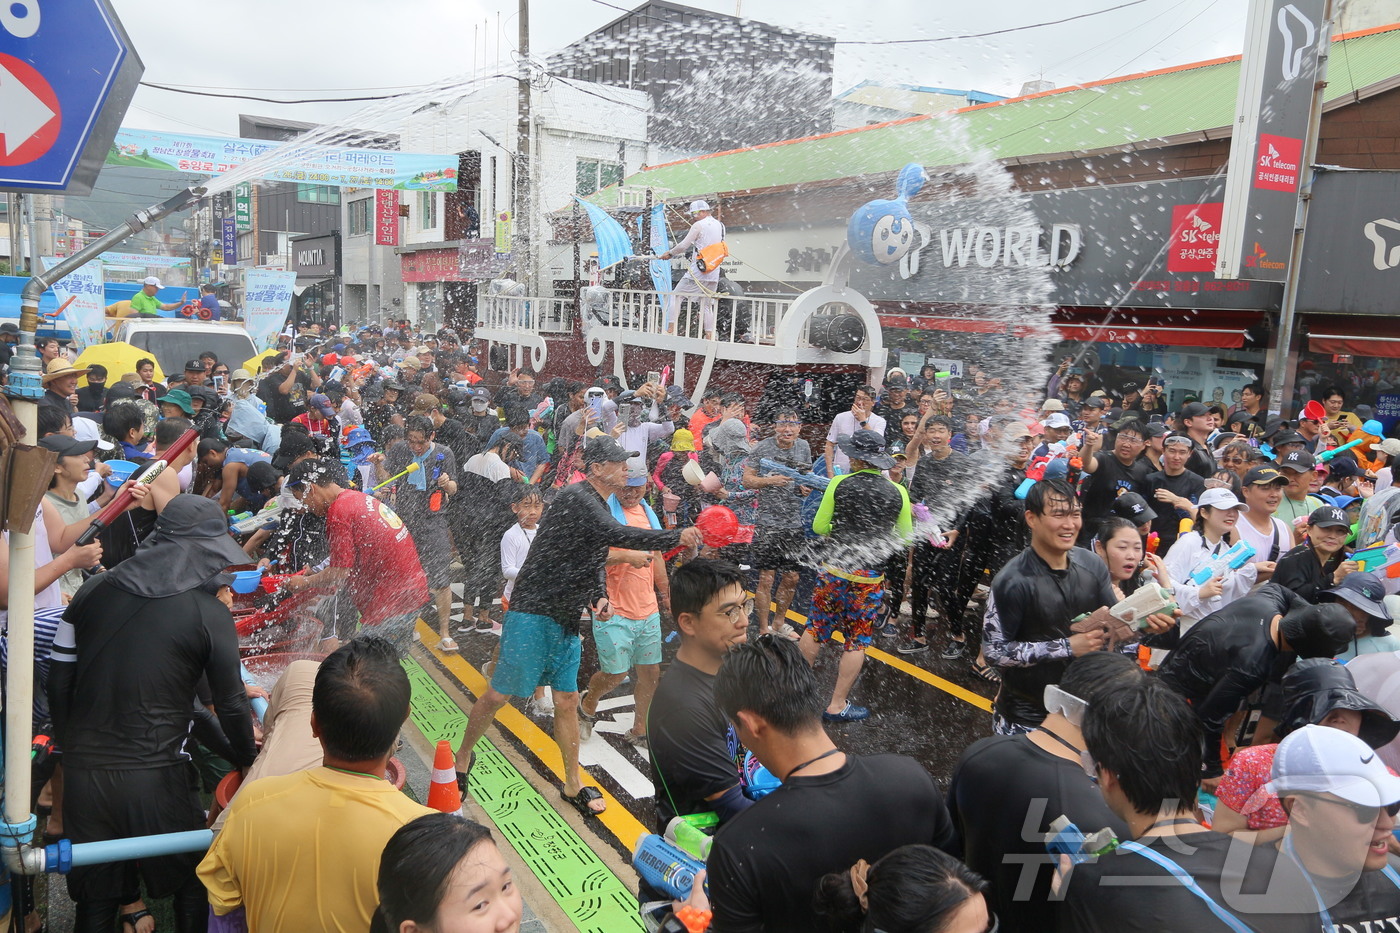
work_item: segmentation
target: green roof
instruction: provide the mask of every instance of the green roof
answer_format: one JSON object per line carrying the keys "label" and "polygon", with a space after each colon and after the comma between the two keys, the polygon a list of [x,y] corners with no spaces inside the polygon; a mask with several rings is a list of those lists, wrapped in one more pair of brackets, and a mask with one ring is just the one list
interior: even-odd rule
{"label": "green roof", "polygon": [[[629,176],[623,184],[664,189],[666,198],[760,189],[896,171],[913,160],[931,168],[970,162],[974,148],[999,160],[1095,151],[1230,127],[1233,121],[1241,59],[1234,56],[967,108],[957,111],[709,155],[649,168]],[[1335,100],[1400,75],[1400,28],[1399,24],[1353,34],[1337,42],[1329,63],[1327,100]],[[617,188],[600,190],[593,198],[604,207],[615,204]]]}

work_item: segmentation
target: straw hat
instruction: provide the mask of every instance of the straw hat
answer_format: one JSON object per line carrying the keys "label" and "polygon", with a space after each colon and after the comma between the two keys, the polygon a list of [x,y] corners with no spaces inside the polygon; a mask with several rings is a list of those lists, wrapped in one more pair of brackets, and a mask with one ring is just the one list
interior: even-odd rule
{"label": "straw hat", "polygon": [[48,361],[42,380],[43,385],[47,385],[51,380],[71,375],[83,375],[88,372],[88,368],[76,368],[69,362],[61,357]]}

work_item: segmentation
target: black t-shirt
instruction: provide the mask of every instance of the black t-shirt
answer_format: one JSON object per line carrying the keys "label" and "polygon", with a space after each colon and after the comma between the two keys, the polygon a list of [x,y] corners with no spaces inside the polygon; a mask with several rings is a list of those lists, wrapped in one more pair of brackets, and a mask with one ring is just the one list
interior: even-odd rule
{"label": "black t-shirt", "polygon": [[[1107,856],[1076,866],[1069,877],[1057,929],[1062,933],[1162,933],[1167,930],[1212,933],[1229,930],[1205,901],[1175,879],[1168,869],[1139,853],[1120,848]],[[1178,864],[1217,905],[1259,933],[1317,933],[1320,927],[1316,914],[1286,912],[1302,906],[1297,897],[1307,884],[1293,864],[1268,846],[1253,846],[1220,833],[1201,830],[1170,837],[1144,837],[1140,844]]]}
{"label": "black t-shirt", "polygon": [[256,390],[257,396],[266,404],[268,418],[280,424],[285,424],[304,412],[307,395],[311,387],[310,376],[298,369],[293,386],[287,394],[283,394],[279,389],[287,377],[280,371],[273,371],[263,377]]}
{"label": "black t-shirt", "polygon": [[674,816],[711,810],[714,806],[706,800],[740,783],[739,767],[744,751],[731,725],[717,706],[713,694],[715,677],[679,660],[674,660],[660,680],[647,716],[647,731],[653,775],[658,834]]}
{"label": "black t-shirt", "polygon": [[[401,478],[395,485],[394,511],[408,523],[410,528],[428,523],[446,523],[446,492],[438,500],[438,510],[432,510],[433,493],[438,491],[439,476],[445,476],[452,480],[458,479],[457,464],[452,451],[443,444],[433,443],[424,460],[418,460],[421,466],[415,475],[423,477],[424,488],[420,489],[412,482],[414,475]],[[406,441],[398,441],[385,454],[384,468],[388,475],[393,476],[403,471],[415,458]]]}
{"label": "black t-shirt", "polygon": [[1152,468],[1151,461],[1141,457],[1125,467],[1111,451],[1100,451],[1095,456],[1096,470],[1089,478],[1087,487],[1082,497],[1083,515],[1083,532],[1080,539],[1091,537],[1097,530],[1097,523],[1110,514],[1112,504],[1120,493],[1131,492],[1137,493],[1147,498],[1146,479]]}
{"label": "black t-shirt", "polygon": [[1087,834],[1109,826],[1120,839],[1127,838],[1128,828],[1108,809],[1100,793],[1078,763],[1051,754],[1035,746],[1026,735],[988,737],[966,748],[954,771],[948,797],[949,810],[960,841],[962,861],[990,882],[990,905],[1007,933],[1051,929],[1061,902],[1051,896],[1052,862],[1043,840],[1051,822],[1063,814]]}
{"label": "black t-shirt", "polygon": [[955,838],[946,806],[929,773],[914,759],[898,755],[848,756],[845,764],[834,772],[807,777],[799,773],[718,830],[707,864],[716,933],[808,933],[819,928],[812,901],[820,878],[830,872],[845,872],[860,859],[873,863],[896,848],[910,844],[928,844],[947,850]]}
{"label": "black t-shirt", "polygon": [[1342,931],[1357,930],[1383,931],[1400,929],[1400,879],[1400,858],[1392,854],[1388,858],[1390,876],[1383,870],[1363,872],[1350,893],[1328,911],[1335,928]]}
{"label": "black t-shirt", "polygon": [[1271,582],[1290,590],[1311,603],[1317,603],[1320,592],[1333,586],[1332,576],[1345,558],[1345,551],[1340,551],[1323,566],[1310,543],[1306,542],[1288,551],[1279,559]]}
{"label": "black t-shirt", "polygon": [[1188,513],[1155,499],[1157,490],[1166,489],[1174,495],[1188,499],[1194,504],[1205,490],[1205,479],[1188,469],[1176,476],[1170,476],[1161,470],[1147,475],[1145,482],[1147,491],[1145,497],[1149,505],[1157,515],[1151,526],[1153,531],[1159,535],[1160,541],[1157,553],[1164,556],[1178,537],[1181,519],[1189,517]]}

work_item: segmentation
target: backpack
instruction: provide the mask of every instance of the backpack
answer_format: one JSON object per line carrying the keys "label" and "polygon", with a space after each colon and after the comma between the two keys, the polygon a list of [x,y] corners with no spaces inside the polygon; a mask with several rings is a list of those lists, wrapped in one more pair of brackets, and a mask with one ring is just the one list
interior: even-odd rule
{"label": "backpack", "polygon": [[730,255],[727,243],[722,240],[697,251],[695,261],[697,267],[703,274],[719,269],[724,260]]}

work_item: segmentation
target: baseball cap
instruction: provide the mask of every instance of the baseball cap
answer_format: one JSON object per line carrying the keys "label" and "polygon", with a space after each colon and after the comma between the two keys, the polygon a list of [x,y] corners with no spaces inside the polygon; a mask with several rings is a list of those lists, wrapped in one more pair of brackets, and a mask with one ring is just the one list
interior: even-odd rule
{"label": "baseball cap", "polygon": [[689,213],[695,213],[701,211],[708,211],[712,209],[708,202],[702,199],[691,202],[689,206]]}
{"label": "baseball cap", "polygon": [[1358,805],[1378,807],[1400,802],[1400,777],[1391,774],[1385,764],[1371,747],[1359,737],[1332,727],[1309,724],[1291,733],[1280,742],[1275,752],[1270,782],[1263,788],[1281,798],[1302,793],[1329,794]]}
{"label": "baseball cap", "polygon": [[1248,512],[1251,508],[1239,500],[1230,488],[1215,488],[1206,490],[1199,497],[1197,506],[1207,506],[1217,509],[1239,509],[1243,512]]}
{"label": "baseball cap", "polygon": [[905,376],[901,375],[895,375],[886,379],[885,384],[885,388],[891,388],[908,389],[908,382]]}
{"label": "baseball cap", "polygon": [[314,393],[307,397],[307,405],[316,408],[327,418],[333,417],[335,413],[329,399],[326,395],[319,393]]}
{"label": "baseball cap", "polygon": [[1004,426],[1003,431],[1005,437],[1014,440],[1033,436],[1031,430],[1024,422],[1016,421],[1011,421]]}
{"label": "baseball cap", "polygon": [[83,441],[76,438],[61,434],[51,434],[39,440],[38,445],[48,450],[56,452],[60,457],[73,456],[78,456],[92,452],[97,446],[96,441]]}
{"label": "baseball cap", "polygon": [[1302,473],[1312,471],[1316,466],[1316,462],[1312,454],[1306,450],[1290,452],[1283,457],[1279,464],[1280,468]]}
{"label": "baseball cap", "polygon": [[183,368],[186,371],[201,372],[205,371],[204,363],[198,359],[194,359],[186,362]]}
{"label": "baseball cap", "polygon": [[1041,412],[1061,412],[1065,411],[1063,403],[1058,399],[1054,398],[1050,398],[1045,400],[1040,409]]}
{"label": "baseball cap", "polygon": [[1166,436],[1170,432],[1166,425],[1160,422],[1148,422],[1143,425],[1142,434],[1145,439],[1153,439]]}
{"label": "baseball cap", "polygon": [[[1322,528],[1331,527],[1345,527],[1349,528],[1351,523],[1348,519],[1344,510],[1335,506],[1328,505],[1317,508],[1308,516],[1308,522],[1310,526]],[[1362,574],[1353,573],[1344,578],[1344,582],[1354,576],[1361,576]]]}
{"label": "baseball cap", "polygon": [[1071,427],[1071,423],[1067,415],[1062,412],[1054,412],[1047,417],[1042,425],[1046,428],[1067,428]]}
{"label": "baseball cap", "polygon": [[260,490],[272,487],[281,476],[281,472],[267,462],[258,462],[249,466],[246,476],[249,486],[255,490]]}
{"label": "baseball cap", "polygon": [[1108,408],[1108,404],[1103,394],[1098,394],[1092,395],[1081,404],[1081,408],[1085,408],[1104,409]]}
{"label": "baseball cap", "polygon": [[637,487],[646,485],[648,478],[645,467],[637,468],[629,466],[626,482],[626,486],[631,487]]}
{"label": "baseball cap", "polygon": [[1328,463],[1329,475],[1333,480],[1361,476],[1363,472],[1355,461],[1345,457],[1337,457]]}
{"label": "baseball cap", "polygon": [[1306,439],[1300,434],[1295,431],[1288,430],[1275,434],[1270,440],[1271,446],[1275,449],[1291,444],[1306,444]]}
{"label": "baseball cap", "polygon": [[1286,484],[1288,481],[1277,468],[1271,465],[1253,467],[1245,474],[1242,481],[1244,485],[1259,485]]}
{"label": "baseball cap", "polygon": [[13,334],[18,334],[19,330],[16,323],[9,321],[0,322],[0,333]]}
{"label": "baseball cap", "polygon": [[1137,525],[1148,523],[1156,520],[1157,514],[1148,504],[1146,500],[1138,493],[1123,493],[1115,499],[1110,510],[1114,514],[1127,519]]}
{"label": "baseball cap", "polygon": [[605,435],[591,440],[585,445],[583,457],[584,464],[610,462],[620,462],[639,456],[639,452],[626,450],[614,439]]}
{"label": "baseball cap", "polygon": [[158,288],[163,287],[159,278],[152,276],[142,279],[142,285],[145,286],[152,285]]}
{"label": "baseball cap", "polygon": [[1209,413],[1209,409],[1203,404],[1196,401],[1185,404],[1179,411],[1177,416],[1181,419],[1186,419],[1198,417]]}

